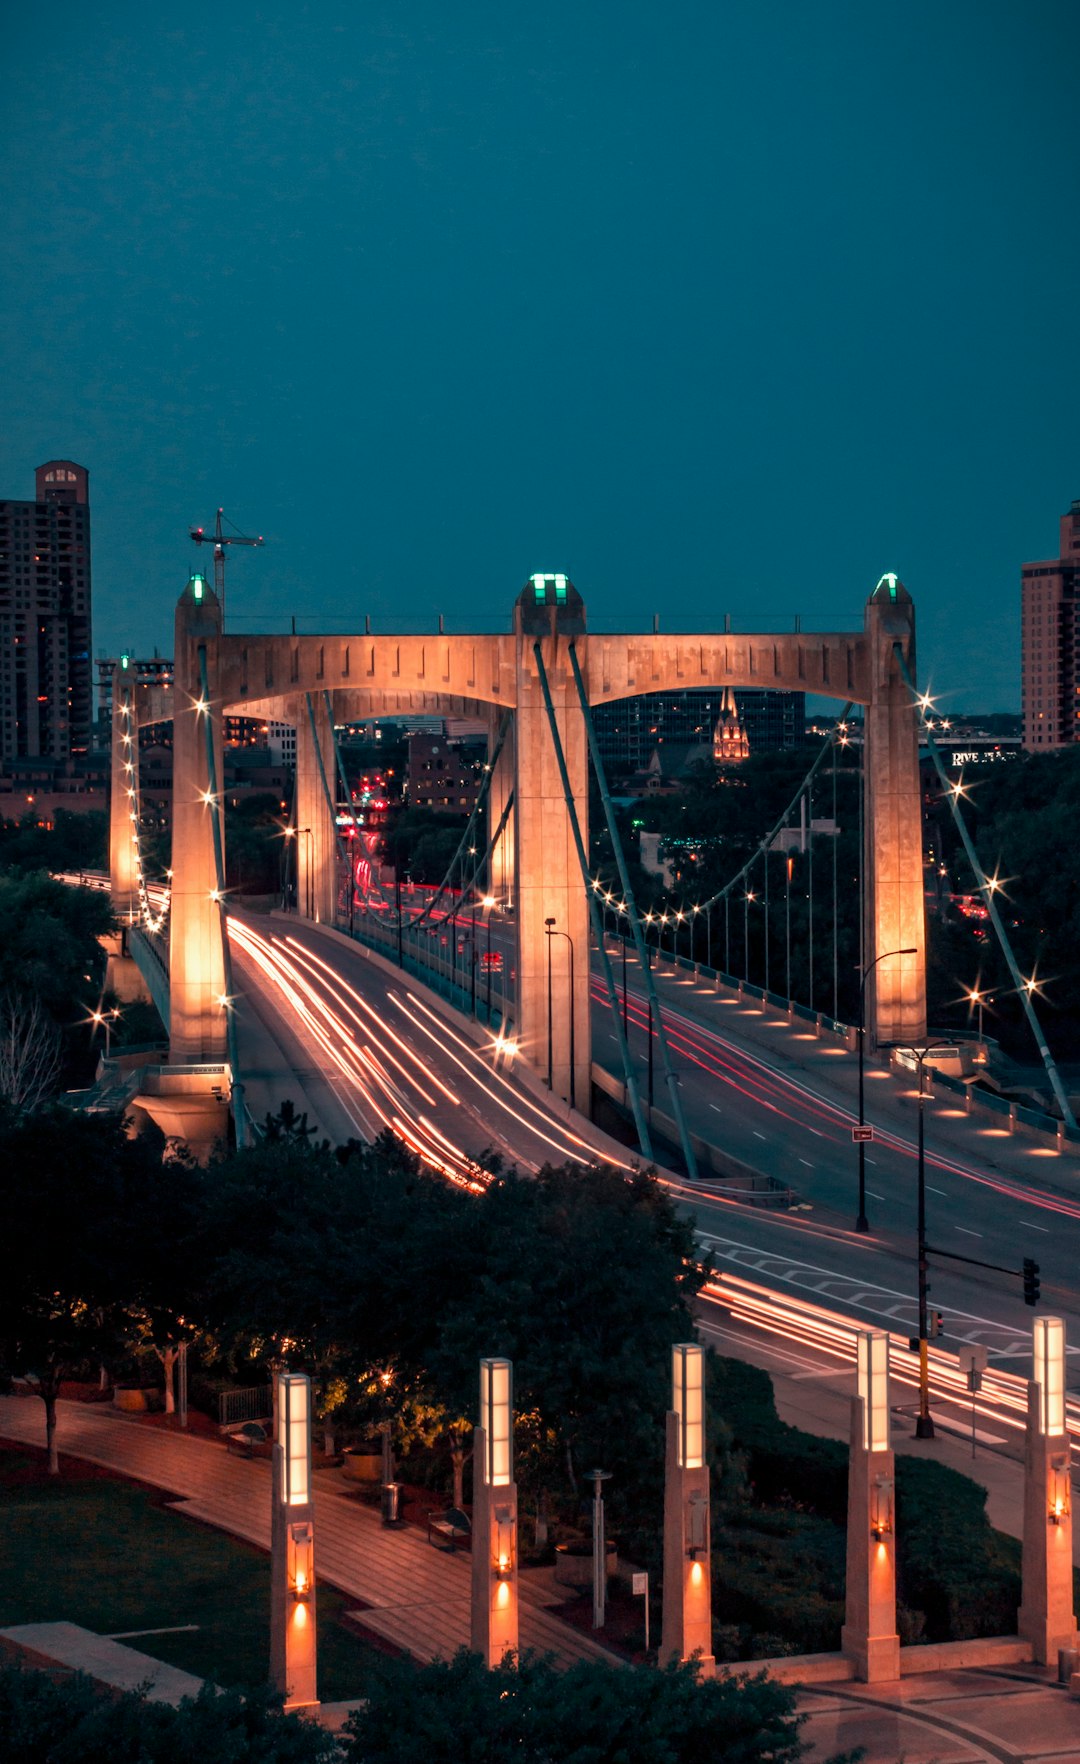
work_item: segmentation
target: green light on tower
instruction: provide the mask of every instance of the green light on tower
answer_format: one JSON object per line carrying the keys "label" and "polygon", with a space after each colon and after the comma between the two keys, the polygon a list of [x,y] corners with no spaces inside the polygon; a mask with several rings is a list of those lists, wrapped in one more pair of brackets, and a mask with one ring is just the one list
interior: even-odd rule
{"label": "green light on tower", "polygon": [[202,601],[205,588],[205,579],[202,575],[196,574],[191,577],[190,585],[192,590],[194,600],[198,603]]}

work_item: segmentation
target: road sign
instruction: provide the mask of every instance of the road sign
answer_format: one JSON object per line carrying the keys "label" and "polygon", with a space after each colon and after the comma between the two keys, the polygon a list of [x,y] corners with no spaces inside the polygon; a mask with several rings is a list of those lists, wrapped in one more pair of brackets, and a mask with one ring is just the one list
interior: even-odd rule
{"label": "road sign", "polygon": [[872,1142],[874,1138],[874,1130],[872,1126],[866,1125],[857,1125],[851,1128],[852,1138],[855,1143],[865,1143]]}
{"label": "road sign", "polygon": [[642,1572],[632,1574],[632,1596],[643,1596],[647,1595],[648,1589],[648,1577],[647,1573]]}

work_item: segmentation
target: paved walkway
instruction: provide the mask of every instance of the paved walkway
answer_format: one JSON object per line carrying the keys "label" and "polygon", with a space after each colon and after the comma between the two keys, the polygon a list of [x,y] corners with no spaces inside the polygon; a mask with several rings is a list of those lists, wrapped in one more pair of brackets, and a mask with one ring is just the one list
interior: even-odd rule
{"label": "paved walkway", "polygon": [[147,1699],[177,1706],[184,1697],[196,1697],[204,1681],[200,1678],[148,1656],[113,1639],[68,1622],[45,1622],[19,1625],[0,1630],[0,1639],[46,1663],[85,1673],[102,1683],[124,1691],[140,1690]]}
{"label": "paved walkway", "polygon": [[[385,1528],[376,1513],[339,1488],[338,1472],[315,1472],[316,1568],[319,1577],[367,1607],[356,1615],[364,1628],[423,1661],[446,1657],[469,1644],[470,1557],[436,1549],[416,1527]],[[220,1444],[117,1415],[98,1406],[63,1401],[58,1404],[58,1450],[166,1490],[178,1497],[177,1510],[269,1551],[271,1507],[270,1465],[229,1455]],[[563,1668],[581,1659],[616,1658],[551,1612],[551,1594],[544,1586],[530,1587],[527,1571],[520,1578],[520,1647],[551,1655]],[[36,1446],[44,1444],[43,1407],[36,1398],[0,1397],[0,1436]]]}
{"label": "paved walkway", "polygon": [[1080,1764],[1080,1704],[1050,1682],[989,1670],[929,1674],[879,1686],[846,1686],[805,1692],[799,1699],[799,1709],[808,1716],[801,1736],[811,1745],[806,1764],[858,1746],[865,1747],[863,1764],[1027,1764]]}

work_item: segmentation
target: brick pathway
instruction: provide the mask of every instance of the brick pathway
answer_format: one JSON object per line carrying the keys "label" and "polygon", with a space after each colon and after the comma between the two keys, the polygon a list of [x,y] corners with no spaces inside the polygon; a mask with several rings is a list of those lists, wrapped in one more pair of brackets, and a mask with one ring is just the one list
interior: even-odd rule
{"label": "brick pathway", "polygon": [[[362,1611],[362,1626],[423,1661],[448,1656],[469,1643],[470,1560],[467,1554],[456,1555],[432,1547],[417,1528],[387,1529],[375,1512],[336,1487],[337,1472],[315,1472],[316,1567],[319,1577],[369,1608]],[[179,1497],[176,1510],[270,1550],[270,1465],[232,1456],[220,1444],[125,1418],[99,1406],[62,1401],[58,1405],[58,1450],[164,1489]],[[561,1667],[581,1660],[616,1657],[552,1613],[550,1593],[543,1587],[530,1588],[527,1571],[520,1579],[520,1648],[550,1654]],[[0,1396],[0,1436],[40,1447],[44,1440],[44,1409],[37,1399]]]}

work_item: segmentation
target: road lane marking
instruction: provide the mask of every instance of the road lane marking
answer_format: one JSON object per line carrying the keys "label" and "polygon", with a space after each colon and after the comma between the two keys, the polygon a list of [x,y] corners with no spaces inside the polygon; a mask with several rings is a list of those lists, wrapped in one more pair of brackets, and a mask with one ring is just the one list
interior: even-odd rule
{"label": "road lane marking", "polygon": [[766,1140],[766,1136],[754,1129],[754,1136],[764,1141]]}
{"label": "road lane marking", "polygon": [[944,1191],[926,1184],[928,1191],[947,1198],[946,1190]]}
{"label": "road lane marking", "polygon": [[1042,1227],[1025,1220],[1017,1221],[1027,1228],[1036,1230],[1049,1235],[1049,1228]]}
{"label": "road lane marking", "polygon": [[953,1228],[964,1234],[971,1235],[974,1237],[981,1238],[984,1234],[962,1227],[956,1226]]}
{"label": "road lane marking", "polygon": [[710,1104],[709,1107],[716,1112],[721,1113],[723,1112],[718,1105]]}
{"label": "road lane marking", "polygon": [[879,1201],[884,1201],[886,1197],[873,1191],[867,1189],[867,1193],[872,1198]]}
{"label": "road lane marking", "polygon": [[800,1158],[799,1160],[805,1167],[809,1168],[813,1168],[812,1164],[807,1160]]}

